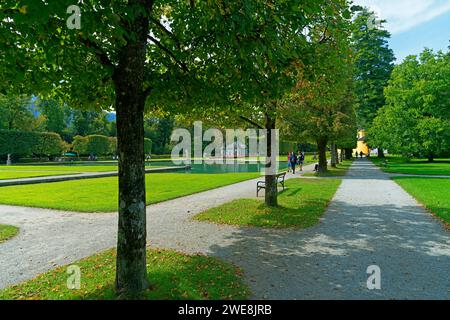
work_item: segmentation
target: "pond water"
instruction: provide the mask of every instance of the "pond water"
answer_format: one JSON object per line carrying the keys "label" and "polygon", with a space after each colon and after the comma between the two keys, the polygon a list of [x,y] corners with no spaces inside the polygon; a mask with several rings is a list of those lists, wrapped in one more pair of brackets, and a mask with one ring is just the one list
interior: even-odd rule
{"label": "pond water", "polygon": [[[239,162],[220,164],[208,164],[204,162],[200,164],[191,163],[191,170],[186,170],[186,173],[203,173],[208,174],[231,173],[260,172],[264,169],[264,165],[259,162]],[[154,166],[164,166],[166,167],[177,166],[170,161],[153,162],[152,160],[151,165]],[[179,173],[183,171],[178,171]],[[280,166],[280,163],[277,164]]]}

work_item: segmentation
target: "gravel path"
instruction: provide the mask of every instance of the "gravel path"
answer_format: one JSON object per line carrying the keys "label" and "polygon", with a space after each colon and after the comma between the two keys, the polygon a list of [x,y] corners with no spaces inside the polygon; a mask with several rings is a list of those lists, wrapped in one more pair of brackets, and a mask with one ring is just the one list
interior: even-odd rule
{"label": "gravel path", "polygon": [[[148,238],[151,246],[172,248],[191,253],[200,252],[220,257],[233,262],[243,268],[248,283],[255,299],[449,299],[450,244],[447,230],[427,212],[410,196],[366,159],[355,162],[338,191],[321,223],[307,230],[264,230],[253,228],[238,228],[191,221],[193,215],[206,209],[235,199],[255,196],[255,180],[245,182],[149,206],[147,210],[148,228]],[[91,214],[65,213],[48,210],[0,206],[0,222],[21,226],[21,232],[18,237],[0,245],[0,288],[32,277],[57,265],[62,265],[115,245],[116,214]],[[381,269],[381,290],[370,291],[366,287],[368,265],[378,265]]]}

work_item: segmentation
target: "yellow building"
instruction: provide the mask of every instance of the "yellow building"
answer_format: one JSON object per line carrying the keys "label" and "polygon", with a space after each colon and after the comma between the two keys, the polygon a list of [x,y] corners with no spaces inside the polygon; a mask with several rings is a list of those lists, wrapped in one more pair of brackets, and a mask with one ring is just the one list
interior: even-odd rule
{"label": "yellow building", "polygon": [[366,133],[364,130],[360,130],[358,133],[357,139],[357,148],[353,150],[353,153],[358,152],[358,154],[362,151],[364,155],[369,155],[370,151],[370,150],[365,141],[366,139]]}

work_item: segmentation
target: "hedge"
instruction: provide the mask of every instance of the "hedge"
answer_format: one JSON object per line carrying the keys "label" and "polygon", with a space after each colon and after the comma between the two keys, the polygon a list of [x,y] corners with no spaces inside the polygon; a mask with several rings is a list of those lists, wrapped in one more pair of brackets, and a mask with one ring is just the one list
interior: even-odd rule
{"label": "hedge", "polygon": [[50,132],[44,133],[38,133],[37,140],[33,148],[33,153],[40,156],[57,156],[62,154],[67,148],[64,142],[61,138],[59,134]]}
{"label": "hedge", "polygon": [[85,137],[78,136],[74,137],[74,140],[72,144],[73,150],[80,155],[88,155],[92,154],[97,156],[101,156],[110,154],[112,150],[111,144],[114,144],[114,141],[111,141],[109,137],[101,135],[90,135]]}
{"label": "hedge", "polygon": [[65,148],[64,142],[58,134],[45,132],[28,132],[13,130],[0,130],[0,156],[4,156],[10,154],[18,157],[29,156],[34,154],[41,156],[56,156],[61,155]]}

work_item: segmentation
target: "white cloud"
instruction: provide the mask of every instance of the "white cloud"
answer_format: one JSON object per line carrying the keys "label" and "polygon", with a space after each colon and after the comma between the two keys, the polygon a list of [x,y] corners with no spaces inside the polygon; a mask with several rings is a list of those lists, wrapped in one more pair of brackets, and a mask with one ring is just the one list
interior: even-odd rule
{"label": "white cloud", "polygon": [[409,30],[417,26],[433,19],[449,11],[450,11],[450,0],[354,0],[354,4],[362,5],[370,8],[378,14],[379,18],[387,20],[386,29],[390,31],[393,34],[398,34]]}

